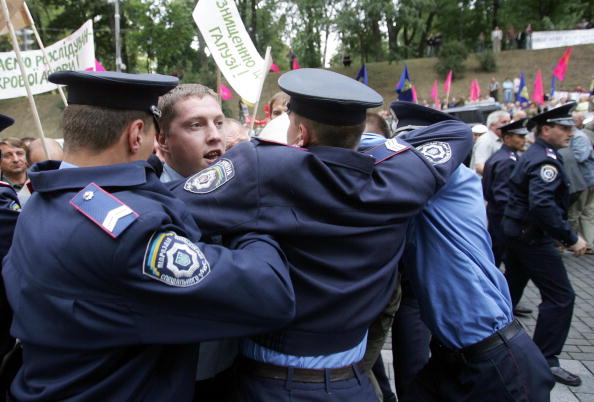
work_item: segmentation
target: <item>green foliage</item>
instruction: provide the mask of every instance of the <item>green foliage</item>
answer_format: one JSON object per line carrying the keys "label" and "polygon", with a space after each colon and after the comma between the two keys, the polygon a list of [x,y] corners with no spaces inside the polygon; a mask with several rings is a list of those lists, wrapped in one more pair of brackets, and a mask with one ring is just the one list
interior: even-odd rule
{"label": "green foliage", "polygon": [[479,71],[486,72],[493,72],[497,71],[497,65],[495,56],[493,51],[485,51],[477,54],[476,56],[479,62]]}
{"label": "green foliage", "polygon": [[438,59],[438,61],[435,66],[436,72],[443,78],[445,78],[451,69],[455,78],[462,78],[466,69],[464,62],[468,56],[468,51],[463,42],[454,40],[444,43],[441,47]]}

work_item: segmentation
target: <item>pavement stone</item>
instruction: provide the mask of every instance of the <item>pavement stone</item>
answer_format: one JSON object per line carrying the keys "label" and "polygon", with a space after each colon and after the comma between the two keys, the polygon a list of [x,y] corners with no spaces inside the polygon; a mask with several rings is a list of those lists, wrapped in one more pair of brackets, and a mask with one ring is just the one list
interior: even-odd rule
{"label": "pavement stone", "polygon": [[[577,258],[570,253],[564,253],[562,256],[576,295],[574,314],[569,335],[562,353],[559,357],[561,366],[582,378],[582,385],[578,387],[569,387],[562,384],[556,384],[551,393],[551,402],[594,402],[594,255],[587,255]],[[533,313],[526,317],[518,317],[529,334],[533,333],[538,313],[538,305],[540,301],[540,296],[535,286],[530,282],[525,291],[521,304],[533,309]],[[394,373],[392,363],[391,342],[386,342],[382,355],[388,377],[394,390]]]}

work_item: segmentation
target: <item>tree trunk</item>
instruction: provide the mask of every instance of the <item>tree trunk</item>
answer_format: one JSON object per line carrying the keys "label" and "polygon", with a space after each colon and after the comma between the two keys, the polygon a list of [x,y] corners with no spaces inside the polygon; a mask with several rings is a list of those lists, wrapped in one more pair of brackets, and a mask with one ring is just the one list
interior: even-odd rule
{"label": "tree trunk", "polygon": [[419,45],[417,51],[417,57],[423,57],[425,52],[427,37],[431,29],[433,20],[436,14],[436,12],[435,11],[431,11],[426,21],[424,30],[423,31],[420,38]]}

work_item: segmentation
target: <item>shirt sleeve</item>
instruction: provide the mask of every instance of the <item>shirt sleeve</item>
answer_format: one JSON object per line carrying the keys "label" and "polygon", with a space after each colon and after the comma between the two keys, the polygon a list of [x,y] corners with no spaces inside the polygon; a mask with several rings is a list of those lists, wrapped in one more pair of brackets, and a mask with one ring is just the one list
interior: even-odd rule
{"label": "shirt sleeve", "polygon": [[589,140],[586,136],[579,135],[573,137],[571,143],[571,149],[577,162],[582,163],[591,157],[594,158],[594,149],[591,144]]}
{"label": "shirt sleeve", "polygon": [[501,161],[497,167],[493,170],[492,191],[495,204],[503,210],[510,196],[509,179],[510,178],[515,165],[511,159],[506,159],[508,160]]}

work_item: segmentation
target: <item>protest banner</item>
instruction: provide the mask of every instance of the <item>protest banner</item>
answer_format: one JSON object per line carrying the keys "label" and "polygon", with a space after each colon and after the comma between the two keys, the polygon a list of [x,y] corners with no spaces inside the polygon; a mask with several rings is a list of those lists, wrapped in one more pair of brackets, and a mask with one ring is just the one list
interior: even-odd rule
{"label": "protest banner", "polygon": [[536,31],[532,33],[532,49],[542,49],[560,47],[586,44],[590,44],[594,43],[594,29],[580,29],[578,30],[550,31]]}
{"label": "protest banner", "polygon": [[271,59],[262,59],[246,31],[234,1],[230,0],[200,0],[193,11],[193,17],[217,65],[228,82],[239,95],[246,101],[255,105],[259,99],[263,83],[271,63]]}
{"label": "protest banner", "polygon": [[[57,86],[47,81],[50,68],[51,72],[65,70],[84,70],[95,66],[93,31],[92,21],[88,20],[73,34],[45,48],[45,52],[49,63],[49,68],[44,61],[44,55],[42,50],[22,51],[20,53],[26,71],[27,81],[33,94],[37,94],[54,90]],[[19,70],[17,55],[13,52],[0,52],[0,99],[14,98],[27,95],[23,76]]]}

